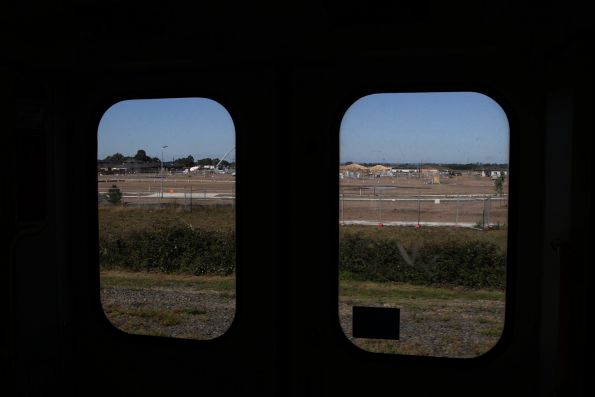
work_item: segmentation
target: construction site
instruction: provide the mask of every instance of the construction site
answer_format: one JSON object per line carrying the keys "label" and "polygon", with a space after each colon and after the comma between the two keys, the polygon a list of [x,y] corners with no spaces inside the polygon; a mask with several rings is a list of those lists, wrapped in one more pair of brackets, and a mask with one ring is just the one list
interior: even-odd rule
{"label": "construction site", "polygon": [[[495,179],[488,175],[483,176],[479,173],[462,173],[456,175],[430,170],[419,172],[388,171],[388,167],[378,166],[356,171],[340,168],[338,197],[339,223],[344,224],[366,224],[382,226],[400,225],[405,226],[451,226],[491,228],[506,225],[508,217],[508,178],[504,178],[500,193],[495,187]],[[125,206],[179,206],[190,210],[194,206],[234,206],[236,197],[235,184],[235,172],[209,169],[203,169],[190,172],[167,170],[152,173],[111,175],[98,175],[98,202],[109,204],[110,188],[121,192],[120,203]],[[318,193],[309,188],[304,190],[303,200],[317,199]]]}

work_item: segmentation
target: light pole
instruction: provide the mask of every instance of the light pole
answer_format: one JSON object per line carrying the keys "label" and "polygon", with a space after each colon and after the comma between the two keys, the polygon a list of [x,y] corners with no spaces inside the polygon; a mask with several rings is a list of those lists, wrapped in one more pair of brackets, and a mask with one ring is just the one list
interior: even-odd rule
{"label": "light pole", "polygon": [[163,157],[163,153],[164,149],[168,147],[167,145],[161,147],[161,199],[163,199],[163,188],[164,172]]}

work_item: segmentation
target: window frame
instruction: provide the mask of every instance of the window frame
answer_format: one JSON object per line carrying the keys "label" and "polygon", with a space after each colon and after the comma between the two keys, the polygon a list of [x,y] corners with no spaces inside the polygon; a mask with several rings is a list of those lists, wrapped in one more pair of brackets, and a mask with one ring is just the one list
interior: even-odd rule
{"label": "window frame", "polygon": [[222,334],[210,339],[192,339],[157,335],[129,333],[119,328],[110,321],[105,312],[101,300],[99,250],[99,215],[96,202],[89,199],[87,203],[95,203],[93,210],[93,240],[94,244],[90,262],[93,266],[90,273],[92,292],[91,304],[93,316],[96,320],[98,327],[120,343],[140,343],[157,346],[171,346],[178,345],[182,347],[200,346],[207,347],[216,347],[229,344],[238,335],[239,310],[241,300],[239,290],[241,276],[239,254],[238,220],[239,204],[238,185],[242,179],[241,174],[241,150],[238,144],[238,118],[234,114],[232,103],[225,95],[217,90],[207,89],[190,89],[186,90],[172,89],[153,89],[142,90],[109,90],[107,95],[99,97],[91,107],[91,113],[88,126],[93,128],[95,135],[94,158],[89,160],[94,163],[93,170],[94,191],[93,200],[97,198],[97,176],[96,167],[98,148],[98,127],[103,117],[108,110],[119,103],[132,100],[187,99],[197,98],[210,100],[218,104],[225,109],[232,121],[234,132],[236,173],[235,178],[234,219],[234,229],[236,257],[235,262],[235,301],[233,317],[227,328]]}
{"label": "window frame", "polygon": [[[489,85],[449,84],[422,84],[404,85],[392,83],[370,85],[347,91],[336,104],[332,123],[333,143],[335,144],[337,161],[333,170],[336,182],[332,189],[335,193],[333,240],[335,263],[333,270],[335,283],[334,288],[335,292],[333,327],[342,349],[360,360],[371,363],[380,362],[388,365],[392,363],[417,364],[444,364],[471,368],[493,362],[503,355],[511,346],[514,329],[515,308],[517,304],[516,288],[518,256],[518,176],[520,171],[517,166],[519,159],[518,151],[520,134],[515,109],[504,93]],[[373,352],[360,348],[348,339],[341,326],[339,313],[340,301],[340,280],[339,265],[340,241],[339,237],[341,216],[340,211],[340,185],[337,177],[341,159],[340,146],[341,123],[346,113],[355,102],[367,96],[377,94],[440,93],[451,93],[454,92],[468,92],[481,94],[488,97],[498,104],[507,117],[509,126],[508,169],[508,210],[504,322],[500,338],[489,350],[475,357],[453,357],[408,355],[395,353]]]}

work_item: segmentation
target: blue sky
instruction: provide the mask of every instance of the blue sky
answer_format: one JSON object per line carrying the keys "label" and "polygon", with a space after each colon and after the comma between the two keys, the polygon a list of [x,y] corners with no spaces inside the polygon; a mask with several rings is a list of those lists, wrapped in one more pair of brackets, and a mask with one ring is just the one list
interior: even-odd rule
{"label": "blue sky", "polygon": [[[235,146],[235,128],[230,115],[224,107],[217,102],[204,98],[178,98],[174,99],[153,99],[129,100],[116,103],[105,112],[98,127],[98,160],[118,152],[126,156],[134,156],[139,149],[145,150],[150,157],[161,157],[161,147],[167,145],[163,152],[164,161],[170,161],[174,158],[193,156],[195,160],[209,157],[218,159]],[[226,160],[231,161],[235,159],[235,151],[231,151]]]}
{"label": "blue sky", "polygon": [[341,123],[340,138],[341,161],[405,163],[430,162],[443,163],[508,163],[509,131],[508,119],[500,106],[492,99],[482,94],[469,92],[449,93],[419,93],[375,94],[361,98],[348,109]]}
{"label": "blue sky", "polygon": [[[505,113],[495,101],[483,94],[468,92],[452,93],[420,93],[374,94],[359,99],[347,111],[341,123],[340,138],[341,161],[404,163],[430,162],[455,163],[473,163],[477,162],[508,163],[509,124]],[[235,131],[231,117],[224,107],[213,100],[202,98],[180,98],[172,99],[129,100],[117,103],[108,109],[101,120],[98,130],[98,158],[102,159],[117,152],[131,157],[140,149],[144,149],[150,157],[161,157],[161,146],[168,145],[164,152],[164,161],[191,155],[196,159],[208,157],[219,158],[235,146]],[[233,150],[226,160],[232,161],[236,158]]]}

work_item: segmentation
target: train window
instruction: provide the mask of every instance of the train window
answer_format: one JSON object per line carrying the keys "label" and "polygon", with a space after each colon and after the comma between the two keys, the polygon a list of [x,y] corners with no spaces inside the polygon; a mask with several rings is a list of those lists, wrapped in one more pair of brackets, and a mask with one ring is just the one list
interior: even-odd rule
{"label": "train window", "polygon": [[416,93],[380,93],[362,97],[349,107],[340,124],[339,207],[339,317],[343,332],[353,344],[366,351],[407,355],[470,358],[484,354],[496,345],[504,329],[506,254],[507,250],[509,122],[504,111],[491,97],[475,92],[420,92]]}
{"label": "train window", "polygon": [[105,112],[98,127],[98,156],[97,164],[100,284],[102,308],[108,320],[117,328],[127,333],[202,340],[215,338],[223,334],[231,325],[235,312],[235,131],[231,116],[221,104],[207,98],[131,99],[116,103]]}

